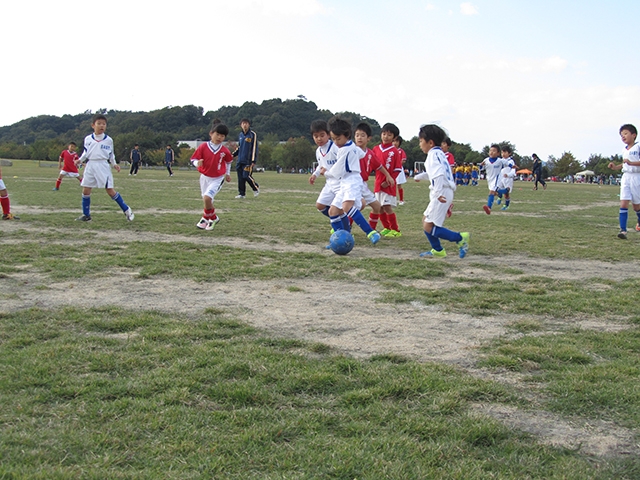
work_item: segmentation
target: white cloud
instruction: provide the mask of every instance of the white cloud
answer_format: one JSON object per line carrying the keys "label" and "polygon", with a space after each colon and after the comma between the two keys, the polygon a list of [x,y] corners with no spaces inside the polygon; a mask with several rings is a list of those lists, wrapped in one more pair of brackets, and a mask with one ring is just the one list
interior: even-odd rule
{"label": "white cloud", "polygon": [[278,16],[283,15],[291,17],[307,17],[327,12],[321,3],[316,0],[254,0],[250,2],[250,6],[256,6],[266,14]]}
{"label": "white cloud", "polygon": [[436,10],[436,6],[433,4],[429,3],[425,6],[425,10],[428,11],[432,11]]}
{"label": "white cloud", "polygon": [[460,11],[462,15],[478,15],[479,13],[476,7],[470,2],[465,2],[460,5]]}

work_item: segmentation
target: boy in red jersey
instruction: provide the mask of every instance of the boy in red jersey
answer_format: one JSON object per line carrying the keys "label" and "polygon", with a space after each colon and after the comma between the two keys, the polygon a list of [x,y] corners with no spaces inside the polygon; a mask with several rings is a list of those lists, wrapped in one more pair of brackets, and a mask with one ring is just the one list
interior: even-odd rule
{"label": "boy in red jersey", "polygon": [[404,205],[404,190],[402,185],[408,182],[407,181],[405,171],[405,166],[407,157],[405,151],[400,147],[403,142],[402,137],[398,135],[394,140],[393,144],[397,149],[400,156],[402,169],[396,179],[397,189],[398,205]]}
{"label": "boy in red jersey", "polygon": [[393,140],[399,135],[399,131],[398,127],[391,123],[387,123],[382,127],[381,138],[381,144],[375,147],[373,150],[377,160],[390,173],[394,180],[392,185],[380,170],[376,171],[374,192],[377,199],[382,206],[382,211],[380,219],[384,228],[380,233],[385,236],[393,237],[397,237],[401,236],[398,225],[396,215],[393,210],[397,203],[396,196],[396,186],[395,182],[402,168],[401,160],[398,150],[393,145]]}
{"label": "boy in red jersey", "polygon": [[67,149],[62,152],[59,157],[59,163],[58,167],[60,171],[53,190],[58,192],[63,177],[67,176],[71,178],[77,178],[81,183],[82,179],[78,171],[77,165],[79,157],[76,151],[77,146],[74,142],[70,142]]}
{"label": "boy in red jersey", "polygon": [[215,212],[213,203],[215,196],[220,190],[224,181],[231,182],[230,170],[233,158],[231,152],[222,144],[229,132],[228,127],[221,123],[214,123],[210,131],[210,142],[201,144],[192,155],[191,162],[201,174],[200,181],[201,192],[204,204],[204,212],[200,221],[195,225],[198,229],[213,230],[219,219]]}
{"label": "boy in red jersey", "polygon": [[10,203],[7,189],[2,179],[1,169],[0,172],[0,204],[3,212],[2,216],[2,220],[19,220],[19,217],[14,216],[10,211]]}
{"label": "boy in red jersey", "polygon": [[356,126],[354,137],[355,143],[359,148],[365,152],[364,156],[360,159],[361,175],[363,180],[362,193],[362,208],[368,205],[373,209],[369,216],[369,224],[372,229],[376,230],[381,211],[381,205],[369,188],[367,181],[372,172],[380,170],[386,177],[387,181],[391,184],[395,183],[393,178],[386,169],[377,160],[372,150],[366,147],[372,135],[371,127],[366,123],[362,122]]}

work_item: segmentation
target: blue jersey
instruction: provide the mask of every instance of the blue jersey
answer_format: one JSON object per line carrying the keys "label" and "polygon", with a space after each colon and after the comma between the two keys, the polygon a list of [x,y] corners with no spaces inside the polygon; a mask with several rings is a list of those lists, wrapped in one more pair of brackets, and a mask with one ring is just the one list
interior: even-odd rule
{"label": "blue jersey", "polygon": [[242,131],[240,132],[238,142],[238,149],[234,152],[234,156],[237,156],[237,165],[249,165],[256,163],[258,154],[258,142],[256,133],[249,129],[246,133]]}

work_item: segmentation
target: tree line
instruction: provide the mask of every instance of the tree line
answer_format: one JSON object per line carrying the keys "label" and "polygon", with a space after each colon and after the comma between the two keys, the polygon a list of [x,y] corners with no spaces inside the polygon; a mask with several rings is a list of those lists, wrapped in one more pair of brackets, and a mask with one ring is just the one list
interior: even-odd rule
{"label": "tree line", "polygon": [[[91,130],[91,119],[94,113],[104,113],[108,119],[108,133],[114,140],[117,160],[128,160],[130,151],[136,143],[140,145],[145,163],[155,165],[163,163],[165,146],[170,145],[174,148],[178,165],[187,165],[194,150],[179,141],[209,139],[209,129],[214,119],[220,119],[231,128],[228,140],[233,143],[240,131],[240,120],[245,117],[252,119],[252,128],[258,133],[260,142],[259,165],[268,169],[274,169],[279,166],[286,170],[308,169],[315,160],[315,147],[308,127],[314,119],[328,119],[335,114],[328,110],[319,109],[315,103],[302,98],[283,100],[276,98],[261,103],[247,102],[240,106],[223,106],[217,110],[204,112],[202,107],[191,105],[176,107],[171,106],[148,112],[137,112],[100,109],[96,112],[86,111],[80,114],[63,116],[43,115],[26,119],[9,126],[0,127],[0,158],[46,160],[56,160],[63,149],[73,140],[82,149],[82,141]],[[609,174],[608,162],[621,160],[620,156],[605,157],[601,155],[591,155],[584,165],[569,152],[563,152],[560,157],[550,156],[545,165],[545,176],[566,176],[587,168],[598,174]],[[470,145],[453,141],[451,150],[458,163],[478,163],[487,157],[490,145],[486,145],[481,151],[475,151]],[[380,125],[376,120],[353,112],[338,112],[353,125],[365,121],[373,128],[371,147],[379,143]],[[407,168],[412,170],[415,162],[425,161],[419,146],[418,138],[414,136],[401,145],[407,155]],[[512,146],[514,159],[520,168],[531,168],[533,161],[530,157],[518,155],[515,145],[507,141],[495,143]]]}

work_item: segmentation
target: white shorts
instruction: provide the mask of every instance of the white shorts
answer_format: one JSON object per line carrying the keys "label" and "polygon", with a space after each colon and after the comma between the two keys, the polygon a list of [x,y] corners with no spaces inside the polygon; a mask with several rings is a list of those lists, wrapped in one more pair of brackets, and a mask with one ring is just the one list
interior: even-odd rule
{"label": "white shorts", "polygon": [[640,204],[640,173],[627,173],[627,172],[622,175],[620,187],[620,200],[624,200],[631,201],[632,204],[636,205]]}
{"label": "white shorts", "polygon": [[73,178],[77,178],[81,175],[77,172],[70,172],[62,170],[61,170],[59,174],[59,176],[64,176]]}
{"label": "white shorts", "polygon": [[370,190],[367,182],[363,182],[362,189],[362,194],[363,204],[365,205],[369,205],[375,201],[377,201],[375,196],[371,190]]}
{"label": "white shorts", "polygon": [[437,198],[431,191],[430,196],[430,201],[426,209],[423,213],[424,217],[424,222],[432,223],[439,227],[443,226],[447,212],[454,198],[454,191],[448,188],[444,190],[444,195],[446,198],[446,202],[442,203]]}
{"label": "white shorts", "polygon": [[504,189],[508,189],[510,193],[511,192],[512,192],[514,183],[513,178],[506,178],[502,177],[499,182],[498,186],[498,190]]}
{"label": "white shorts", "polygon": [[394,207],[397,206],[397,197],[395,196],[390,195],[385,192],[375,192],[375,198],[379,201],[382,206],[389,205]]}
{"label": "white shorts", "polygon": [[407,180],[406,175],[403,168],[396,178],[396,184],[399,185],[407,183]]}
{"label": "white shorts", "polygon": [[317,199],[315,203],[327,206],[331,205],[336,195],[339,190],[340,184],[336,181],[332,180],[326,182]]}
{"label": "white shorts", "polygon": [[498,189],[499,178],[497,177],[493,179],[490,179],[492,180],[487,179],[488,187],[489,191],[497,191]]}
{"label": "white shorts", "polygon": [[210,197],[213,200],[215,196],[220,190],[224,181],[225,176],[213,177],[209,177],[201,173],[200,179],[200,183],[201,193],[203,197],[206,196]]}
{"label": "white shorts", "polygon": [[114,188],[114,182],[110,162],[103,160],[91,160],[87,162],[83,179],[80,186],[92,188],[106,188],[104,189]]}
{"label": "white shorts", "polygon": [[0,180],[0,190],[5,190],[6,188],[5,184],[1,178]]}
{"label": "white shorts", "polygon": [[342,204],[347,201],[353,201],[355,202],[354,206],[359,209],[361,207],[362,193],[362,178],[359,172],[356,172],[345,175],[340,181],[339,190],[331,204],[332,205],[342,209]]}

